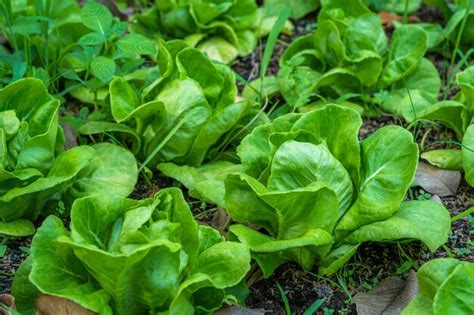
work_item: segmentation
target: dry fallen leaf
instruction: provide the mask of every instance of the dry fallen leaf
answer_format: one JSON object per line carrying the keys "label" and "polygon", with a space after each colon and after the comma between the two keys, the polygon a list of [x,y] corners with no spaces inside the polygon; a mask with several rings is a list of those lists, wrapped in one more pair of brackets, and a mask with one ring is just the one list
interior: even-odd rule
{"label": "dry fallen leaf", "polygon": [[[0,315],[9,315],[11,314],[10,310],[16,310],[15,304],[15,300],[13,296],[8,294],[0,294]],[[2,304],[6,306],[8,308],[5,308],[1,306]]]}
{"label": "dry fallen leaf", "polygon": [[65,139],[65,148],[68,149],[78,146],[77,137],[73,130],[73,129],[70,123],[68,122],[66,122],[62,124],[62,127],[64,131]]}
{"label": "dry fallen leaf", "polygon": [[[393,29],[394,25],[394,22],[399,22],[403,21],[403,17],[392,13],[390,12],[382,11],[378,13],[381,19],[382,23],[382,25],[387,29]],[[408,19],[409,22],[414,23],[420,22],[420,19],[416,16],[409,16]]]}
{"label": "dry fallen leaf", "polygon": [[385,279],[376,287],[366,294],[362,292],[355,295],[353,299],[356,305],[357,314],[362,315],[380,315],[387,307],[398,295],[402,291],[405,284],[404,280],[398,277],[390,277]]}
{"label": "dry fallen leaf", "polygon": [[419,186],[420,186],[426,191],[433,194],[443,197],[455,195],[459,186],[461,179],[461,173],[457,171],[444,170],[434,167],[420,161],[416,174],[416,180]]}
{"label": "dry fallen leaf", "polygon": [[383,313],[384,315],[393,314],[400,314],[401,312],[411,301],[418,293],[419,289],[418,284],[416,273],[414,271],[410,271],[409,275],[405,282],[405,285],[402,290],[399,294],[387,307]]}
{"label": "dry fallen leaf", "polygon": [[391,315],[400,314],[401,312],[416,295],[418,292],[418,286],[415,273],[412,271],[406,281],[398,277],[389,277],[381,281],[379,285],[367,293],[358,293],[353,300],[355,302],[358,315]]}
{"label": "dry fallen leaf", "polygon": [[432,195],[431,200],[436,202],[441,205],[445,205],[444,204],[441,198],[437,195]]}
{"label": "dry fallen leaf", "polygon": [[220,208],[218,208],[218,209],[215,213],[212,219],[212,226],[217,229],[220,233],[224,235],[228,224],[230,220],[230,218],[224,210]]}
{"label": "dry fallen leaf", "polygon": [[382,24],[384,25],[391,26],[389,27],[393,26],[393,22],[396,21],[402,21],[403,18],[400,16],[389,12],[383,11],[379,12],[379,14],[381,18]]}
{"label": "dry fallen leaf", "polygon": [[59,314],[82,315],[94,315],[94,313],[84,308],[78,304],[69,300],[48,295],[40,295],[36,302],[37,315],[55,315]]}

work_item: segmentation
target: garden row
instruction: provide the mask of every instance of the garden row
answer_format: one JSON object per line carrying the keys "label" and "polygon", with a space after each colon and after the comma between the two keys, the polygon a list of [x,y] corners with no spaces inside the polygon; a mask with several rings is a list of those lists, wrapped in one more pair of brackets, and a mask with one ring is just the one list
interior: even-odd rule
{"label": "garden row", "polygon": [[[295,26],[287,18],[297,19],[319,8],[319,1],[296,1],[291,11],[283,1],[267,1],[259,8],[254,0],[198,1],[157,1],[151,4],[87,1],[82,7],[75,1],[34,1],[30,3],[1,0],[0,19],[5,44],[0,47],[0,203],[0,236],[5,241],[32,236],[31,253],[16,272],[12,290],[16,308],[23,314],[34,314],[40,299],[49,296],[71,301],[97,314],[176,314],[213,313],[227,304],[245,304],[249,291],[247,278],[258,268],[267,279],[282,265],[291,262],[324,278],[335,274],[348,263],[363,243],[416,240],[433,252],[445,244],[451,232],[451,213],[437,201],[406,198],[418,183],[415,179],[421,151],[412,132],[421,122],[439,124],[452,131],[457,148],[425,151],[421,157],[437,168],[464,172],[465,182],[474,187],[474,68],[471,64],[474,38],[474,1],[424,1],[444,14],[447,24],[407,23],[409,15],[419,9],[423,1],[354,1],[322,0],[314,32],[296,38],[280,56],[278,74],[266,76],[279,33],[291,34]],[[402,314],[473,314],[474,266],[471,262],[448,258],[432,260],[418,270],[419,293],[404,309]],[[246,81],[227,64],[254,51],[263,37],[268,37],[258,76],[239,93],[238,82]],[[188,196],[223,210],[230,223],[221,231],[198,222],[189,207]],[[383,112],[402,118],[409,126],[384,126],[360,141],[363,118]],[[129,199],[139,181],[151,182],[156,173],[172,179],[182,187],[162,187],[151,198]],[[448,60],[450,72],[443,79],[427,54],[435,54]],[[390,11],[394,30],[388,34],[378,11]]]}

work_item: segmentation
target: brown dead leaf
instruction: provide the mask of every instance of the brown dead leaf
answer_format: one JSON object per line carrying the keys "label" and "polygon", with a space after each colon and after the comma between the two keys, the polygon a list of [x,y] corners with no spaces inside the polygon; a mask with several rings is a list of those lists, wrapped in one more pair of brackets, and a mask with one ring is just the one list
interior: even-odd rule
{"label": "brown dead leaf", "polygon": [[66,122],[62,124],[62,127],[64,131],[65,139],[65,149],[69,149],[78,146],[77,137],[70,123],[68,122]]}
{"label": "brown dead leaf", "polygon": [[404,280],[398,277],[390,277],[385,279],[378,285],[368,293],[360,292],[354,296],[353,300],[356,304],[357,314],[362,315],[380,315],[387,307],[398,295],[402,291],[405,284]]}
{"label": "brown dead leaf", "polygon": [[230,218],[224,210],[220,208],[218,208],[218,209],[213,216],[211,225],[218,230],[219,230],[220,233],[224,235]]}
{"label": "brown dead leaf", "polygon": [[406,281],[394,276],[386,278],[376,287],[367,293],[357,293],[353,300],[355,302],[358,315],[391,315],[400,314],[401,310],[406,307],[411,300],[415,297],[418,292],[418,286],[415,273],[412,271]]}
{"label": "brown dead leaf", "polygon": [[[8,294],[0,294],[0,311],[0,315],[9,315],[11,314],[10,310],[16,310],[15,301],[15,300],[13,296]],[[5,305],[6,307],[7,308],[2,307],[1,305]]]}
{"label": "brown dead leaf", "polygon": [[445,205],[444,204],[441,198],[437,195],[432,195],[431,200],[436,202],[441,205]]}
{"label": "brown dead leaf", "polygon": [[[386,11],[382,11],[378,13],[381,18],[382,24],[383,25],[385,29],[393,29],[394,27],[394,22],[401,22],[403,21],[403,17]],[[420,22],[420,19],[416,16],[409,16],[408,18],[408,22],[412,23],[416,23]]]}
{"label": "brown dead leaf", "polygon": [[392,27],[394,21],[401,21],[404,19],[400,16],[389,12],[384,11],[378,12],[381,19],[383,25]]}
{"label": "brown dead leaf", "polygon": [[59,314],[82,315],[94,315],[94,313],[84,308],[78,304],[69,300],[48,295],[40,295],[36,302],[37,315],[55,315]]}
{"label": "brown dead leaf", "polygon": [[406,281],[405,280],[405,285],[400,293],[388,306],[383,313],[384,315],[393,314],[400,314],[401,312],[410,302],[418,293],[419,290],[416,273],[414,271],[410,271],[409,275]]}
{"label": "brown dead leaf", "polygon": [[426,191],[433,194],[443,197],[455,195],[459,186],[461,179],[461,173],[458,171],[443,170],[432,166],[422,162],[420,162],[416,174],[416,180],[419,186],[420,186]]}

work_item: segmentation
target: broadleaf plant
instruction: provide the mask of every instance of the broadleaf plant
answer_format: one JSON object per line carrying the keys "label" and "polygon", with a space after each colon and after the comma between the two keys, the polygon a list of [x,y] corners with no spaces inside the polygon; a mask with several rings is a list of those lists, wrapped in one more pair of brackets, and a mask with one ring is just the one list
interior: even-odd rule
{"label": "broadleaf plant", "polygon": [[[458,49],[462,49],[465,53],[470,54],[471,45],[474,40],[474,3],[470,0],[456,0],[454,1],[440,0],[438,1],[432,1],[432,4],[438,7],[442,12],[447,22],[444,28],[436,24],[426,23],[426,28],[429,29],[434,30],[431,35],[435,50],[442,52],[446,52],[445,45],[447,42],[450,46],[454,51],[454,54],[458,54]],[[451,50],[447,52],[451,54]]]}
{"label": "broadleaf plant", "polygon": [[217,230],[197,224],[180,190],[175,188],[161,190],[153,199],[137,201],[121,197],[93,196],[79,199],[72,205],[70,233],[58,218],[53,216],[48,217],[33,239],[30,256],[23,264],[17,273],[13,286],[14,295],[23,298],[17,303],[18,311],[27,312],[34,309],[34,302],[39,294],[47,294],[71,300],[85,308],[100,314],[178,314],[209,313],[220,308],[223,303],[236,303],[237,299],[230,290],[239,284],[250,269],[250,252],[244,244],[225,241]]}
{"label": "broadleaf plant", "polygon": [[110,108],[114,121],[92,122],[81,126],[80,132],[85,135],[101,133],[110,133],[121,134],[131,139],[132,149],[143,166],[155,167],[158,162],[172,161],[179,164],[198,166],[207,159],[217,159],[238,140],[244,137],[253,126],[267,121],[266,115],[262,114],[258,105],[244,100],[236,101],[237,91],[234,74],[230,68],[224,65],[212,62],[196,49],[190,47],[180,40],[167,42],[161,41],[155,70],[161,74],[158,79],[147,85],[144,80],[122,77],[115,78],[110,85]]}
{"label": "broadleaf plant", "polygon": [[257,7],[255,0],[245,0],[235,1],[231,0],[219,1],[215,0],[207,1],[191,0],[189,1],[157,1],[154,7],[132,17],[131,31],[145,35],[151,38],[182,39],[191,46],[196,48],[206,54],[210,59],[225,63],[229,63],[239,56],[246,55],[252,52],[258,44],[256,29],[260,24],[261,14]]}
{"label": "broadleaf plant", "polygon": [[248,245],[266,277],[270,276],[278,266],[288,261],[295,261],[307,270],[317,265],[321,274],[332,274],[342,267],[356,251],[361,243],[370,241],[387,242],[403,239],[419,239],[433,252],[446,241],[450,230],[450,215],[443,206],[432,201],[405,201],[405,196],[413,180],[418,161],[418,148],[409,132],[398,126],[389,126],[379,129],[362,142],[357,139],[362,120],[356,110],[330,104],[311,112],[303,114],[287,114],[253,130],[241,143],[237,150],[243,171],[228,165],[208,172],[210,165],[205,169],[174,166],[168,163],[160,166],[164,173],[180,180],[193,191],[195,196],[202,196],[224,208],[233,220],[240,224],[229,226],[229,237]]}
{"label": "broadleaf plant", "polygon": [[381,22],[381,18],[370,11],[362,1],[351,1],[349,6],[345,1],[322,1],[322,8],[318,16],[318,25],[315,32],[298,38],[287,48],[280,60],[280,70],[276,78],[279,90],[290,108],[296,108],[301,111],[308,111],[328,102],[334,102],[352,107],[360,108],[360,104],[379,104],[383,110],[400,115],[410,121],[415,120],[425,108],[436,101],[440,88],[441,82],[436,68],[424,55],[428,47],[428,38],[426,32],[418,25],[401,25],[396,28],[389,43]]}
{"label": "broadleaf plant", "polygon": [[111,144],[99,144],[92,146],[79,146],[63,152],[64,134],[58,122],[59,101],[49,95],[43,83],[39,79],[30,78],[17,81],[0,90],[0,234],[16,236],[26,236],[34,233],[34,226],[30,221],[36,220],[48,203],[62,202],[69,207],[74,199],[93,194],[108,193],[126,197],[132,192],[138,176],[136,162],[132,154],[124,149]]}
{"label": "broadleaf plant", "polygon": [[68,94],[85,103],[97,105],[106,98],[107,85],[115,75],[134,74],[145,62],[142,55],[153,59],[157,53],[156,42],[138,34],[126,34],[127,24],[114,17],[107,7],[93,0],[87,0],[81,9],[77,2],[72,0],[62,1],[60,5],[50,0],[46,0],[32,4],[15,2],[9,7],[4,4],[0,9],[0,21],[4,22],[1,29],[13,49],[12,53],[0,51],[0,63],[4,63],[10,71],[3,76],[3,80],[8,83],[24,77],[35,77],[40,79],[48,86],[50,91],[61,96]]}
{"label": "broadleaf plant", "polygon": [[[291,2],[291,18],[298,20],[302,18],[310,13],[316,11],[320,6],[320,0],[295,0]],[[289,7],[287,1],[281,0],[265,0],[264,2],[263,9],[266,16],[278,16],[282,10]]]}
{"label": "broadleaf plant", "polygon": [[403,15],[404,14],[411,14],[417,11],[421,6],[423,0],[412,0],[408,1],[402,0],[369,0],[365,2],[377,12],[382,11],[390,12]]}
{"label": "broadleaf plant", "polygon": [[429,314],[472,314],[474,311],[474,303],[472,297],[474,293],[474,264],[470,262],[465,262],[452,258],[439,258],[426,263],[417,271],[417,276],[419,292],[416,296],[401,313],[402,315]]}
{"label": "broadleaf plant", "polygon": [[423,114],[420,118],[426,120],[437,122],[454,131],[458,139],[461,143],[461,150],[455,149],[444,149],[425,152],[423,156],[426,159],[432,164],[440,168],[445,169],[464,170],[467,183],[474,187],[474,126],[472,120],[474,113],[474,68],[472,66],[457,74],[457,81],[460,91],[452,100],[438,102],[430,106]]}

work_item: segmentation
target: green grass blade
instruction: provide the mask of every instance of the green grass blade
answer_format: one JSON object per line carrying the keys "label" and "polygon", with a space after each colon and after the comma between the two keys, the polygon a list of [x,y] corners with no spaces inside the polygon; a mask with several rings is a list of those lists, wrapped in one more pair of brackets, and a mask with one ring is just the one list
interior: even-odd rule
{"label": "green grass blade", "polygon": [[284,291],[278,282],[277,281],[277,286],[279,290],[281,297],[284,303],[285,309],[285,311],[287,315],[291,315],[291,310],[288,299]]}
{"label": "green grass blade", "polygon": [[268,38],[265,49],[263,57],[261,63],[260,76],[261,80],[266,74],[275,47],[278,40],[279,35],[290,15],[290,9],[289,8],[282,10],[276,22],[273,26]]}
{"label": "green grass blade", "polygon": [[303,315],[313,315],[321,306],[326,300],[326,298],[322,298],[315,301],[308,309],[304,311]]}

